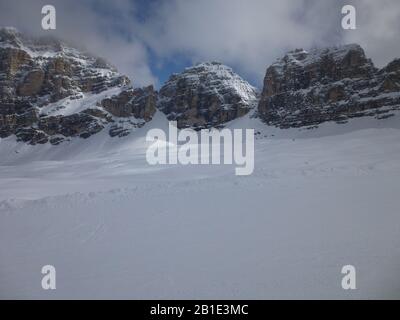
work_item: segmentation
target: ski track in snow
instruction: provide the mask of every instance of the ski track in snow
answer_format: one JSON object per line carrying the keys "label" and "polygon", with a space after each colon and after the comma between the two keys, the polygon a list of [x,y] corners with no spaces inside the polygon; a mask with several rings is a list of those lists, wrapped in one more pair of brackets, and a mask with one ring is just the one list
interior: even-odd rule
{"label": "ski track in snow", "polygon": [[[145,159],[144,137],[149,125],[129,136],[118,140],[107,139],[101,133],[88,140],[77,140],[58,146],[25,146],[8,139],[0,140],[0,298],[142,298],[247,299],[282,298],[400,298],[400,240],[400,201],[398,194],[400,183],[400,131],[397,117],[382,121],[359,119],[342,126],[327,124],[316,130],[302,131],[269,128],[248,117],[231,122],[230,127],[253,127],[260,132],[255,144],[255,172],[250,176],[234,176],[234,166],[148,166]],[[341,287],[341,267],[349,263],[357,268],[357,291],[344,291]],[[55,265],[57,272],[57,290],[45,291],[41,288],[41,267],[48,264]],[[167,127],[159,113],[153,127]]]}

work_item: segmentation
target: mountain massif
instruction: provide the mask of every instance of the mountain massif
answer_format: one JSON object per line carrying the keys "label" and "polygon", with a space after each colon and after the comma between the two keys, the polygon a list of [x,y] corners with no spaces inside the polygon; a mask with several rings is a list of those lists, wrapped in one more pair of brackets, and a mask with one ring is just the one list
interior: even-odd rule
{"label": "mountain massif", "polygon": [[71,137],[87,138],[107,127],[111,136],[124,135],[132,128],[141,125],[150,120],[155,111],[155,93],[152,87],[137,89],[131,88],[129,78],[118,73],[114,67],[104,60],[70,47],[55,39],[33,39],[25,36],[10,28],[2,28],[0,32],[0,138],[16,135],[17,139],[32,144],[49,142],[53,144],[57,144]]}
{"label": "mountain massif", "polygon": [[382,69],[377,69],[369,58],[367,59],[363,50],[359,45],[353,44],[323,49],[315,49],[308,52],[301,49],[290,52],[267,69],[260,101],[258,107],[259,115],[266,123],[283,128],[309,126],[328,121],[344,122],[353,117],[374,116],[379,119],[392,116],[391,111],[400,109],[400,59],[395,60]]}
{"label": "mountain massif", "polygon": [[129,79],[104,60],[67,45],[60,41],[48,38],[32,39],[11,28],[0,28],[0,138],[15,135],[18,140],[32,144],[58,144],[73,137],[87,138],[105,129],[111,137],[122,137],[151,120],[157,109],[164,113],[168,119],[177,121],[178,127],[198,129],[223,126],[227,122],[247,114],[251,109],[266,124],[282,128],[314,126],[326,121],[345,122],[351,117],[372,116],[380,119],[392,116],[392,111],[400,109],[400,59],[395,60],[382,69],[376,68],[359,45],[348,45],[308,51],[300,49],[290,52],[270,66],[267,70],[261,95],[257,90],[227,67],[217,62],[202,63],[186,69],[181,74],[173,74],[157,93],[152,86],[134,89]]}

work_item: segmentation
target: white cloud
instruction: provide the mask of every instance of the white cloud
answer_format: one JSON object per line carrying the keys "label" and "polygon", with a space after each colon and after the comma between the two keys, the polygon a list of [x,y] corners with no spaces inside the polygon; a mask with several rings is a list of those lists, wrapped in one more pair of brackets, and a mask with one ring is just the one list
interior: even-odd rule
{"label": "white cloud", "polygon": [[[299,1],[283,0],[276,1],[254,0],[250,1],[234,0],[175,0],[165,2],[161,5],[154,6],[151,17],[146,24],[139,26],[143,38],[150,47],[154,49],[161,58],[172,57],[178,53],[190,56],[192,61],[216,59],[235,66],[243,72],[260,80],[264,75],[266,66],[286,51],[298,47],[306,48],[326,42],[326,33],[330,30],[335,19],[339,21],[340,10],[334,18],[326,19],[325,14],[332,15],[332,1],[311,1],[303,0]],[[315,13],[319,8],[320,12]]]}
{"label": "white cloud", "polygon": [[[254,78],[260,83],[267,66],[286,51],[301,47],[305,49],[316,46],[323,46],[354,42],[359,43],[365,47],[367,54],[371,56],[378,66],[388,62],[399,54],[400,4],[399,0],[385,0],[381,1],[369,0],[352,1],[310,0],[253,0],[249,1],[237,0],[171,0],[154,6],[151,17],[145,24],[138,27],[145,42],[156,51],[160,58],[173,58],[177,53],[188,55],[193,62],[215,59],[234,66],[244,74]],[[354,3],[357,9],[358,31],[346,31],[341,28],[341,6]]]}
{"label": "white cloud", "polygon": [[[149,48],[156,53],[158,61],[151,61],[153,65],[164,65],[182,56],[194,63],[206,60],[218,60],[233,67],[244,76],[261,86],[266,67],[288,50],[353,42],[360,43],[376,64],[380,66],[399,56],[400,4],[397,0],[336,0],[201,0],[152,0],[146,13],[141,12],[143,3],[126,0],[108,1],[104,0],[70,1],[52,0],[57,10],[57,34],[82,45],[97,55],[103,56],[116,65],[120,71],[132,77],[135,85],[143,85],[158,82],[149,65]],[[47,4],[48,0],[0,0],[0,20],[2,24],[15,26],[24,30],[39,33],[43,32],[40,28],[40,10],[42,5]],[[354,31],[345,31],[341,29],[341,7],[345,4],[353,4],[357,10],[357,21],[358,29]],[[137,13],[144,15],[146,19],[137,20]]]}
{"label": "white cloud", "polygon": [[353,1],[353,5],[357,8],[357,29],[355,30],[344,32],[344,37],[347,42],[356,42],[363,46],[367,53],[378,67],[382,67],[395,58],[400,56],[400,2],[397,0],[382,0],[378,1],[372,0]]}

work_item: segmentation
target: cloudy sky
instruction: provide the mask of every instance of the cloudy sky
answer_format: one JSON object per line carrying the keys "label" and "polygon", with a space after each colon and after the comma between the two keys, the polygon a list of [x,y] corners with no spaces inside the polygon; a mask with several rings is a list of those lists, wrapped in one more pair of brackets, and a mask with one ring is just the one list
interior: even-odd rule
{"label": "cloudy sky", "polygon": [[[37,34],[53,34],[106,58],[131,78],[136,86],[155,84],[158,88],[172,72],[179,72],[185,67],[201,61],[216,60],[231,66],[240,74],[259,88],[267,66],[287,51],[296,48],[307,48],[355,42],[360,43],[377,66],[382,66],[394,58],[400,56],[400,0],[394,0],[252,0],[99,0],[0,0],[0,25],[5,26],[14,26],[22,31]],[[57,29],[53,31],[41,31],[41,7],[46,4],[52,4],[56,7],[57,17]],[[357,12],[357,30],[342,30],[341,25],[341,7],[346,4],[355,5]]]}

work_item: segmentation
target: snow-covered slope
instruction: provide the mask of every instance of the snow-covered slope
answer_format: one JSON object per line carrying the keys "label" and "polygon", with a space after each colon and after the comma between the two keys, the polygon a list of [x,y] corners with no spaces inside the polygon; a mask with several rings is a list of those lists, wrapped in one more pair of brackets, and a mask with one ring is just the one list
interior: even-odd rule
{"label": "snow-covered slope", "polygon": [[[132,89],[125,78],[105,62],[51,39],[32,40],[9,28],[0,30],[0,298],[239,298],[244,299],[277,298],[399,298],[398,267],[400,263],[400,201],[397,195],[400,185],[400,168],[399,59],[378,71],[357,45],[309,51],[297,50],[288,54],[268,69],[259,109],[255,110],[257,91],[228,67],[216,62],[199,64],[171,77],[157,95],[152,87]],[[255,128],[255,170],[250,176],[235,176],[235,165],[149,165],[146,160],[146,135],[151,128],[168,130],[168,120],[177,120],[179,127],[203,128],[224,126],[231,129]],[[342,266],[351,264],[357,269],[357,291],[345,291],[341,288]],[[57,270],[57,290],[43,291],[41,267],[52,264]],[[256,117],[256,112],[264,121],[276,125],[270,127]]]}
{"label": "snow-covered slope", "polygon": [[[84,142],[75,140],[58,146],[16,144],[12,137],[0,141],[0,298],[243,298],[399,298],[398,266],[400,262],[399,215],[400,200],[397,195],[400,185],[400,125],[398,116],[379,121],[372,118],[355,119],[344,125],[326,124],[315,130],[283,130],[266,126],[248,115],[226,125],[231,128],[252,127],[257,131],[255,145],[255,172],[250,176],[235,176],[232,165],[188,166],[149,166],[145,159],[146,145],[143,138],[150,127],[167,128],[166,118],[159,111],[150,123],[129,136],[116,140],[104,139],[101,133]],[[57,272],[57,290],[44,292],[41,287],[41,267],[48,264],[55,265]],[[341,267],[348,264],[355,265],[357,272],[357,291],[344,291],[341,287]]]}

